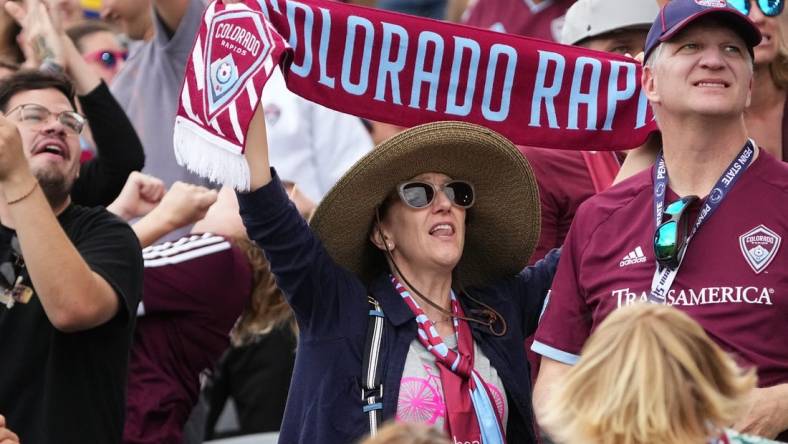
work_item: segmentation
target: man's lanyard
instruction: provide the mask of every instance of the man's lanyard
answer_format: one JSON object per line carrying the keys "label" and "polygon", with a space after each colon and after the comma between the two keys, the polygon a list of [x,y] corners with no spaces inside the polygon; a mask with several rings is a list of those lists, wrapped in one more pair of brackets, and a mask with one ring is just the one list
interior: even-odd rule
{"label": "man's lanyard", "polygon": [[[692,229],[678,254],[679,263],[675,268],[663,267],[657,263],[649,297],[649,302],[664,303],[668,291],[671,287],[681,265],[688,245],[703,223],[710,218],[722,202],[730,190],[751,163],[755,153],[755,145],[752,140],[748,140],[739,153],[715,184],[711,192],[706,199],[698,217]],[[662,222],[664,211],[664,199],[668,184],[668,174],[663,154],[661,150],[657,157],[654,172],[654,204],[655,230]]]}

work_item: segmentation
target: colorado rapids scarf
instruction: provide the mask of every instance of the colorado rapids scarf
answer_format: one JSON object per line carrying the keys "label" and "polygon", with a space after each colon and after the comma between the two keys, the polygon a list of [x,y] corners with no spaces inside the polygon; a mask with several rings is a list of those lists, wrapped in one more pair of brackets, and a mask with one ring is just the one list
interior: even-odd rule
{"label": "colorado rapids scarf", "polygon": [[627,58],[539,40],[325,0],[250,0],[225,6],[220,0],[208,5],[187,68],[175,127],[174,144],[179,163],[202,175],[245,191],[249,186],[249,171],[242,154],[248,125],[272,70],[281,64],[288,88],[300,96],[339,111],[407,127],[438,120],[459,120],[480,124],[503,134],[517,144],[561,149],[606,150],[639,146],[656,127],[645,97],[640,91],[640,64]]}
{"label": "colorado rapids scarf", "polygon": [[[416,317],[418,329],[417,339],[434,357],[439,371],[444,400],[446,405],[445,420],[446,431],[453,442],[495,444],[506,444],[504,428],[499,413],[494,405],[494,398],[482,376],[474,369],[474,344],[470,326],[467,321],[454,317],[453,321],[457,342],[456,350],[447,346],[435,326],[406,288],[399,281],[395,276],[391,275],[390,279],[395,288]],[[450,296],[452,312],[455,316],[464,317],[464,312],[453,291]]]}

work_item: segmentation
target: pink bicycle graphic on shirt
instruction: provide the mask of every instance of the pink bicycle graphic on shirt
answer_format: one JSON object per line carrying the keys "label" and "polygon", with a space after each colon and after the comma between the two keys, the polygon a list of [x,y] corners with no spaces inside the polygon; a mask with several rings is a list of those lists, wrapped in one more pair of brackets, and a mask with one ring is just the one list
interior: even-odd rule
{"label": "pink bicycle graphic on shirt", "polygon": [[[413,377],[402,378],[399,394],[396,421],[419,423],[430,425],[434,425],[438,419],[445,416],[446,411],[439,374],[435,374],[430,366],[422,364],[423,369],[427,374],[427,378]],[[488,385],[493,397],[498,414],[502,416],[504,409],[504,399],[500,390],[495,385]]]}

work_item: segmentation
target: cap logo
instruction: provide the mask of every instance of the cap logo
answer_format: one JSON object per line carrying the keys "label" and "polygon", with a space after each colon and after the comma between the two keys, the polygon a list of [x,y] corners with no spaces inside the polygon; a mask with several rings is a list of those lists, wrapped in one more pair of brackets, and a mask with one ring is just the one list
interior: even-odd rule
{"label": "cap logo", "polygon": [[722,8],[727,7],[727,2],[724,0],[694,0],[696,4],[706,7],[713,7]]}
{"label": "cap logo", "polygon": [[771,262],[777,254],[781,243],[781,237],[776,233],[763,225],[760,225],[743,234],[739,238],[740,247],[745,259],[756,274],[761,273]]}

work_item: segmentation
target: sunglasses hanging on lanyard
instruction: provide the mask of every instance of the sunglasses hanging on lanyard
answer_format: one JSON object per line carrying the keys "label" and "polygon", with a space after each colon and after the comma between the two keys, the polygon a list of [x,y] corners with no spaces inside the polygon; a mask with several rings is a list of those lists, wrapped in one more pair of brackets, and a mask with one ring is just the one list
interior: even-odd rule
{"label": "sunglasses hanging on lanyard", "polygon": [[697,196],[686,196],[665,207],[664,200],[668,185],[668,173],[663,153],[658,154],[654,170],[653,186],[654,197],[655,232],[653,245],[657,264],[648,301],[655,303],[665,303],[667,295],[677,274],[691,240],[705,221],[709,219],[753,160],[755,148],[753,140],[748,140],[735,158],[717,181],[708,197],[703,202],[699,215],[691,229],[688,229],[687,210],[693,203],[699,200]]}

